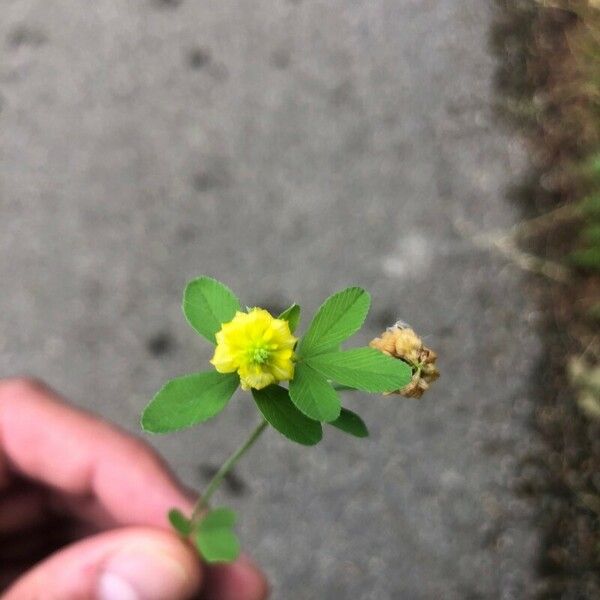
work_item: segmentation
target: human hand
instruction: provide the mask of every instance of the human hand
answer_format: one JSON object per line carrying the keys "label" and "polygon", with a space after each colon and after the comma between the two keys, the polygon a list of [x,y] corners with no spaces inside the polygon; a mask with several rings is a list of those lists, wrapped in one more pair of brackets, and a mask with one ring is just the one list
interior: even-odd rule
{"label": "human hand", "polygon": [[0,592],[2,600],[183,600],[198,594],[206,600],[261,600],[267,597],[267,586],[263,576],[245,557],[232,564],[206,567],[200,563],[194,550],[169,529],[165,515],[172,506],[190,513],[193,502],[172,477],[158,456],[143,442],[80,410],[68,406],[43,385],[26,380],[0,380]]}

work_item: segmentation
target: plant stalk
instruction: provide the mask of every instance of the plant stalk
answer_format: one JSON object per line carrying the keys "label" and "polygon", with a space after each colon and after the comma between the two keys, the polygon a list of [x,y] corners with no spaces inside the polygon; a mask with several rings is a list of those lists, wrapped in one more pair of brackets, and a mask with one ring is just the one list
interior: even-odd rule
{"label": "plant stalk", "polygon": [[210,500],[226,476],[232,469],[239,460],[254,444],[269,424],[264,418],[242,445],[226,460],[213,477],[208,484],[204,493],[199,499],[194,507],[191,519],[194,523],[209,506]]}

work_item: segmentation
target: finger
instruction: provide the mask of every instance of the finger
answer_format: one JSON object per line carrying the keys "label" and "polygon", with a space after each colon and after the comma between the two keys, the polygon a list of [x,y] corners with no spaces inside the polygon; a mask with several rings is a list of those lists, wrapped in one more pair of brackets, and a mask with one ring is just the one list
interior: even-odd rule
{"label": "finger", "polygon": [[24,380],[7,380],[0,383],[0,467],[6,477],[6,465],[28,477],[59,489],[67,494],[94,495],[117,523],[163,526],[167,528],[166,513],[173,506],[190,511],[191,502],[174,480],[163,463],[147,445],[118,429],[78,409],[68,406],[56,395],[41,385]]}
{"label": "finger", "polygon": [[96,536],[68,547],[43,562],[16,581],[3,596],[3,600],[17,600],[41,598],[48,600],[63,600],[67,598],[93,598],[101,600],[187,600],[199,591],[201,576],[200,566],[191,548],[170,533],[148,528],[125,528]]}
{"label": "finger", "polygon": [[205,589],[202,600],[265,600],[269,594],[268,584],[264,576],[247,557],[242,557],[234,563],[208,567],[205,574]]}

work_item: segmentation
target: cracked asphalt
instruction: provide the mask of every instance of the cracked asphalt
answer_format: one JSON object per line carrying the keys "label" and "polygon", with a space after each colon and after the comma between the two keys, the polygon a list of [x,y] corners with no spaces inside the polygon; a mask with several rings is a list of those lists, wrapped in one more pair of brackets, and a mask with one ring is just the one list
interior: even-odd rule
{"label": "cracked asphalt", "polygon": [[[307,0],[133,1],[3,0],[0,25],[0,375],[27,373],[43,378],[74,401],[136,432],[140,409],[167,378],[205,368],[210,348],[188,328],[180,312],[180,297],[186,279],[210,273],[231,285],[246,304],[279,308],[297,300],[309,315],[327,295],[349,284],[369,288],[374,303],[365,331],[353,341],[361,345],[399,317],[410,323],[440,355],[441,378],[421,401],[365,396],[349,397],[347,405],[364,415],[372,434],[366,442],[329,430],[323,444],[311,449],[296,447],[271,430],[242,464],[220,500],[241,512],[240,533],[246,547],[269,574],[276,599],[352,598],[356,600],[525,598],[534,586],[538,538],[531,507],[514,492],[520,458],[536,443],[529,426],[532,403],[530,382],[541,348],[533,329],[537,318],[520,272],[459,236],[453,223],[463,219],[483,229],[511,226],[519,217],[504,194],[527,165],[525,152],[494,116],[494,60],[487,47],[494,3],[477,0]],[[187,482],[198,487],[257,421],[251,402],[240,395],[215,422],[175,436],[149,438]]]}

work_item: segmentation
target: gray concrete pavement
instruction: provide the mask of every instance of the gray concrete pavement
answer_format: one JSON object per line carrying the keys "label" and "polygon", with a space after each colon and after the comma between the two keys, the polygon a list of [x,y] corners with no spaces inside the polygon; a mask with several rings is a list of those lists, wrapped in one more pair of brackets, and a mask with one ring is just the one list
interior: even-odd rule
{"label": "gray concrete pavement", "polygon": [[[271,431],[239,470],[247,486],[244,495],[222,494],[221,499],[242,512],[240,531],[246,545],[273,580],[275,599],[351,598],[355,600],[525,598],[534,579],[536,536],[528,507],[511,491],[518,458],[530,445],[528,381],[539,350],[520,274],[493,256],[480,253],[455,233],[452,220],[463,217],[484,228],[510,225],[518,217],[502,195],[526,163],[521,149],[493,119],[493,60],[486,47],[494,4],[478,0],[266,1],[134,1],[3,0],[0,27],[0,375],[28,372],[47,380],[70,398],[136,431],[139,411],[166,378],[205,368],[210,348],[185,325],[178,306],[185,281],[198,274],[214,274],[230,284],[248,304],[284,305],[296,300],[310,313],[326,295],[350,283],[372,290],[373,310],[361,344],[399,316],[413,324],[439,353],[442,379],[421,402],[363,396],[349,401],[366,419],[373,434],[368,441],[352,440],[332,430],[316,449],[297,448]],[[151,440],[190,484],[202,485],[202,470],[221,461],[257,420],[249,400],[240,396],[215,423],[179,435]]]}

